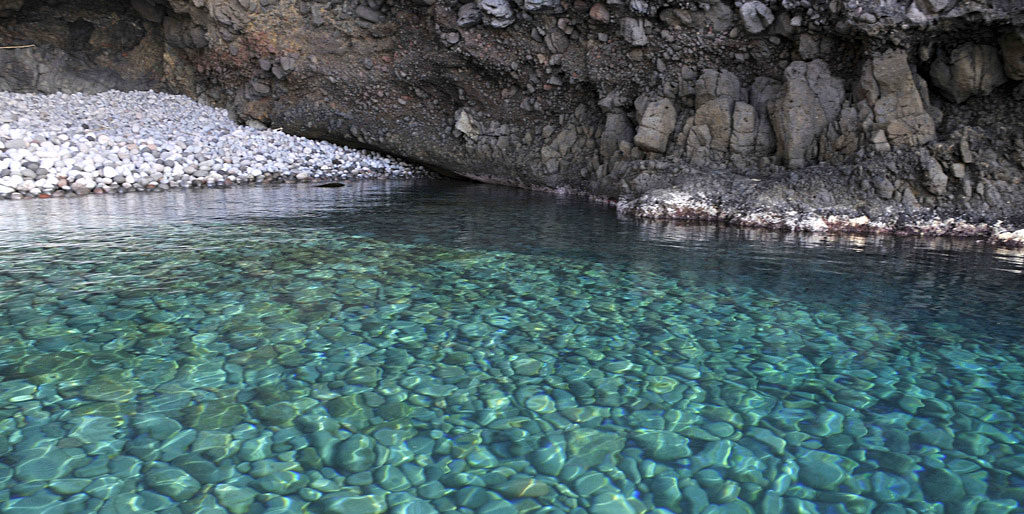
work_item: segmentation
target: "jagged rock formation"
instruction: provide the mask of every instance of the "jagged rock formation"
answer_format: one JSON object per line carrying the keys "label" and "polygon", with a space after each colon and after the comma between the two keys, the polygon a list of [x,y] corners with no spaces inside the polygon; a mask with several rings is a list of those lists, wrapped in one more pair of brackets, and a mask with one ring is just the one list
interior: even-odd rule
{"label": "jagged rock formation", "polygon": [[973,96],[988,95],[996,87],[1006,82],[998,51],[994,46],[966,43],[953,49],[947,59],[945,55],[941,55],[931,66],[931,78],[940,91],[954,102],[961,103]]}
{"label": "jagged rock formation", "polygon": [[760,208],[866,215],[873,219],[917,213],[1024,222],[1024,3],[1010,0],[770,0],[729,2],[714,0],[470,0],[102,0],[95,2],[0,0],[0,39],[6,44],[35,44],[33,48],[0,50],[0,89],[34,91],[163,88],[227,107],[242,119],[304,135],[382,150],[479,180],[530,187],[584,191],[605,198],[630,199],[664,187],[694,193],[737,210]]}

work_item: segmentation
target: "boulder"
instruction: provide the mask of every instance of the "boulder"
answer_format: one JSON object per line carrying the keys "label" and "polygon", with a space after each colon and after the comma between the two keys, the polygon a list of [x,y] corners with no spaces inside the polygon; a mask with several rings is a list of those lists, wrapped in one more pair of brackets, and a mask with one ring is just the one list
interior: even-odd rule
{"label": "boulder", "polygon": [[1005,34],[1000,39],[1000,43],[1005,74],[1012,80],[1024,80],[1024,28],[1019,28]]}
{"label": "boulder", "polygon": [[671,100],[663,98],[656,101],[650,102],[645,109],[634,139],[634,144],[645,151],[664,153],[670,136],[675,126],[677,115],[677,111]]}
{"label": "boulder", "polygon": [[358,5],[354,12],[360,19],[373,23],[379,23],[385,20],[384,14],[377,10],[364,5]]}
{"label": "boulder", "polygon": [[610,13],[605,5],[601,3],[596,3],[589,9],[589,15],[592,20],[602,23],[606,23],[610,22]]}
{"label": "boulder", "polygon": [[732,2],[725,3],[720,0],[714,0],[707,2],[701,2],[701,10],[685,11],[691,19],[689,26],[702,28],[709,27],[712,32],[717,33],[727,32],[733,27],[734,12],[730,6]]}
{"label": "boulder", "polygon": [[602,159],[606,162],[619,148],[620,142],[632,142],[635,135],[634,127],[626,114],[619,112],[611,112],[606,114],[604,128],[600,140],[599,146]]}
{"label": "boulder", "polygon": [[[858,109],[848,102],[845,101],[839,117],[838,126],[839,132],[836,137],[832,142],[831,148],[832,154],[835,157],[852,155],[857,151],[862,140],[861,125]],[[884,130],[880,130],[876,132],[881,132],[885,136]]]}
{"label": "boulder", "polygon": [[692,118],[684,128],[685,137],[684,142],[686,155],[690,163],[700,166],[708,164],[712,159],[710,145],[712,139],[710,129],[707,125],[692,125]]}
{"label": "boulder", "polygon": [[761,156],[767,156],[775,152],[776,146],[775,135],[770,121],[768,106],[782,95],[782,83],[767,77],[757,77],[751,85],[750,90],[750,102],[756,113],[756,135],[754,155]]}
{"label": "boulder", "polygon": [[930,75],[932,82],[945,97],[957,103],[961,103],[974,95],[987,95],[996,87],[1006,82],[1007,78],[1000,60],[998,50],[993,46],[968,43],[957,47],[949,54],[948,59],[938,58],[931,66]]}
{"label": "boulder", "polygon": [[855,91],[858,100],[865,100],[870,107],[875,129],[884,129],[891,144],[917,146],[934,140],[936,135],[934,121],[927,111],[908,62],[907,54],[902,50],[889,50],[868,60],[865,65]]}
{"label": "boulder", "polygon": [[598,102],[598,106],[605,112],[621,112],[623,108],[627,107],[630,103],[630,99],[618,90],[614,90],[601,98]]}
{"label": "boulder", "polygon": [[731,97],[723,96],[703,104],[696,110],[693,120],[693,126],[708,126],[711,138],[709,145],[715,157],[724,157],[730,146],[730,138],[732,127],[732,112],[735,101]]}
{"label": "boulder", "polygon": [[695,93],[695,105],[698,107],[716,98],[724,96],[739,101],[745,101],[746,99],[739,78],[734,74],[725,70],[705,69],[695,83],[694,87]]}
{"label": "boulder", "polygon": [[745,29],[752,34],[758,34],[762,32],[775,21],[775,17],[771,10],[763,3],[759,1],[750,1],[742,4],[740,8],[740,13]]}
{"label": "boulder", "polygon": [[917,25],[922,26],[926,25],[929,20],[929,16],[920,9],[916,3],[911,3],[907,9],[905,14],[908,21]]}
{"label": "boulder", "polygon": [[690,66],[685,65],[679,68],[678,77],[676,85],[677,94],[685,107],[695,107],[695,101],[696,81],[698,78],[698,73]]}
{"label": "boulder", "polygon": [[835,50],[836,42],[834,38],[825,34],[817,34],[803,33],[799,35],[798,50],[801,59],[808,61],[818,58],[827,58],[827,56],[832,55]]}
{"label": "boulder", "polygon": [[480,136],[481,130],[480,126],[474,119],[470,113],[465,110],[459,110],[456,114],[455,118],[456,120],[454,126],[456,130],[464,135],[471,140],[475,140]]}
{"label": "boulder", "polygon": [[[259,5],[257,1],[255,5],[247,3],[244,5],[238,2],[219,1],[217,2],[210,2],[207,8],[215,21],[230,28],[233,33],[240,33],[244,28],[249,19],[249,15],[253,13]],[[323,24],[323,14],[320,10],[314,9],[310,9],[310,15],[314,25],[319,26]],[[319,24],[317,18],[320,17]]]}
{"label": "boulder", "polygon": [[952,0],[914,0],[914,4],[922,13],[929,14],[936,14],[942,11],[950,4]]}
{"label": "boulder", "polygon": [[622,20],[622,30],[624,38],[634,47],[642,47],[647,45],[649,41],[646,35],[643,20],[629,17]]}
{"label": "boulder", "polygon": [[511,6],[507,0],[477,0],[477,5],[484,14],[484,20],[491,26],[497,28],[502,28],[510,26],[514,22],[514,18]]}
{"label": "boulder", "polygon": [[573,125],[568,125],[563,128],[541,148],[541,153],[542,157],[545,161],[558,160],[571,154],[577,148],[578,134],[576,129]]}
{"label": "boulder", "polygon": [[805,60],[811,60],[820,57],[820,44],[821,38],[816,35],[808,33],[803,33],[799,35],[798,52],[801,58]]}
{"label": "boulder", "polygon": [[753,106],[744,102],[737,102],[734,106],[732,116],[732,128],[729,141],[729,150],[735,158],[749,155],[754,153],[756,145],[757,131],[757,117],[756,112]]}
{"label": "boulder", "polygon": [[456,22],[459,27],[466,28],[475,26],[481,23],[482,19],[482,13],[477,4],[471,2],[462,5],[459,9]]}
{"label": "boulder", "polygon": [[763,77],[756,78],[749,95],[736,76],[729,71],[705,70],[698,80],[695,88],[698,107],[693,117],[687,120],[679,140],[684,146],[686,155],[691,163],[701,165],[716,162],[731,161],[735,164],[745,166],[754,162],[751,158],[770,154],[775,148],[774,138],[768,118],[767,103],[779,96],[780,84],[776,81]]}
{"label": "boulder", "polygon": [[937,160],[925,151],[922,151],[921,161],[922,165],[923,182],[927,190],[934,195],[940,195],[945,194],[948,181],[948,176],[945,174],[941,165]]}
{"label": "boulder", "polygon": [[819,60],[807,61],[794,61],[785,70],[785,83],[782,96],[771,104],[771,120],[777,139],[778,158],[787,165],[793,167],[803,167],[816,157],[817,147],[816,140],[839,115],[844,95],[842,80],[831,75],[826,62]]}
{"label": "boulder", "polygon": [[560,0],[525,0],[522,4],[523,8],[527,11],[546,11],[555,10],[560,7]]}

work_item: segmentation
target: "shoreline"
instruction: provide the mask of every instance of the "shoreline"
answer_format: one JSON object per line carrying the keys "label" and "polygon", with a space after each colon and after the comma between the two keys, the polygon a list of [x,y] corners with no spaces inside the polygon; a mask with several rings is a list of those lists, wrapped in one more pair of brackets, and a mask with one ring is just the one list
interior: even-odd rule
{"label": "shoreline", "polygon": [[187,97],[147,91],[110,91],[93,95],[56,93],[52,95],[0,93],[0,199],[14,199],[200,187],[228,187],[236,184],[428,177],[428,170],[376,153],[286,134],[278,130],[239,125],[230,119],[227,111],[197,103]]}
{"label": "shoreline", "polygon": [[293,184],[304,184],[314,187],[347,187],[349,182],[387,180],[435,179],[440,178],[428,171],[404,176],[399,176],[369,173],[344,177],[338,176],[312,177],[300,179],[286,176],[254,181],[244,181],[234,182],[228,181],[212,184],[201,184],[182,186],[167,184],[160,184],[143,188],[124,188],[98,187],[93,190],[78,193],[72,190],[59,189],[52,192],[37,195],[14,193],[6,195],[0,193],[0,201],[41,200],[56,198],[72,198],[106,194],[115,195],[138,193],[152,193],[182,190],[227,189],[242,186],[268,186]]}
{"label": "shoreline", "polygon": [[660,189],[629,199],[619,199],[570,188],[535,187],[504,183],[494,183],[503,186],[520,188],[553,194],[578,196],[614,209],[619,216],[645,221],[704,224],[764,230],[784,234],[788,233],[848,236],[882,236],[898,238],[920,237],[953,240],[976,248],[986,246],[1004,249],[1024,249],[1024,229],[1004,221],[986,222],[972,222],[956,217],[941,217],[924,213],[900,213],[881,219],[872,219],[868,217],[793,211],[780,212],[767,209],[748,211],[721,205],[711,201],[699,193],[694,194],[672,189]]}
{"label": "shoreline", "polygon": [[[767,210],[748,213],[715,205],[704,199],[679,191],[659,190],[631,200],[624,201],[563,188],[535,188],[526,189],[550,194],[579,196],[612,209],[620,216],[643,222],[662,222],[754,229],[777,233],[827,237],[879,236],[897,238],[925,238],[950,241],[958,245],[960,250],[988,247],[1010,250],[1024,250],[1024,229],[1015,230],[1002,223],[971,223],[960,219],[931,217],[908,222],[904,220],[872,220],[865,216],[826,215],[793,212],[781,213]],[[436,179],[445,178],[425,170],[404,176],[386,175],[369,171],[358,175],[344,176],[336,174],[298,178],[292,175],[281,175],[250,181],[192,184],[182,187],[165,183],[143,188],[103,188],[82,192],[60,189],[50,194],[34,195],[0,195],[0,201],[87,197],[92,195],[146,193],[195,189],[225,189],[242,186],[305,185],[309,187],[322,187],[340,180],[351,181]],[[505,187],[522,188],[505,184],[490,184]]]}
{"label": "shoreline", "polygon": [[785,232],[864,235],[884,235],[896,237],[931,237],[954,238],[963,240],[974,239],[976,243],[1007,248],[1024,248],[1024,228],[1019,229],[1001,221],[973,223],[956,217],[943,218],[924,214],[913,216],[904,214],[872,219],[864,215],[856,216],[810,212],[759,210],[748,212],[716,204],[699,194],[692,194],[670,189],[654,191],[624,202],[603,201],[614,205],[618,214],[651,220],[711,222],[741,227],[770,229]]}
{"label": "shoreline", "polygon": [[[0,180],[0,201],[95,194],[110,194],[195,188],[222,188],[240,185],[288,183],[327,183],[347,180],[427,178],[437,176],[425,169],[372,151],[358,150],[286,134],[278,130],[239,125],[222,109],[202,105],[184,96],[144,91],[110,91],[93,95],[59,93],[51,95],[0,93]],[[707,222],[788,232],[906,236],[951,237],[1004,248],[1024,248],[1024,229],[1004,222],[973,222],[957,217],[942,217],[926,212],[890,212],[874,217],[844,213],[841,208],[795,210],[790,207],[759,205],[741,197],[721,196],[715,201],[695,184],[657,189],[628,198],[614,198],[568,188],[533,187],[485,179],[480,182],[565,194],[581,195],[614,208],[619,215],[641,219]]]}

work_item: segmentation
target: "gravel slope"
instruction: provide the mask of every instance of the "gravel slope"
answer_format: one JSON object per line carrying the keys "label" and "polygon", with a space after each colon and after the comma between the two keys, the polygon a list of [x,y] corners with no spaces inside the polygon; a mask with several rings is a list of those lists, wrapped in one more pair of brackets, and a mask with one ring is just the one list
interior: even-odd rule
{"label": "gravel slope", "polygon": [[236,125],[224,110],[202,105],[186,97],[152,92],[125,92],[111,91],[94,95],[68,94],[43,95],[0,93],[0,198],[47,197],[70,193],[79,194],[135,191],[181,187],[224,186],[240,183],[375,178],[402,178],[425,174],[425,170],[372,152],[359,151],[276,131]]}

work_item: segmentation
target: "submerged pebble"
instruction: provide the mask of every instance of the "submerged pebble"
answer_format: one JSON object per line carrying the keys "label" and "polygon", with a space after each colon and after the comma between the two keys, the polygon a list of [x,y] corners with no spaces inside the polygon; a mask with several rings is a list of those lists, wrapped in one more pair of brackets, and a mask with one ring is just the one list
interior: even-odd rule
{"label": "submerged pebble", "polygon": [[0,511],[14,512],[142,511],[404,513],[465,512],[675,513],[679,512],[938,512],[1018,512],[1024,486],[1023,369],[1017,341],[984,334],[978,325],[903,319],[878,312],[876,304],[844,307],[741,279],[715,279],[634,261],[462,247],[353,230],[242,216],[201,222],[202,230],[174,223],[56,235],[50,238],[0,236],[0,319]]}

